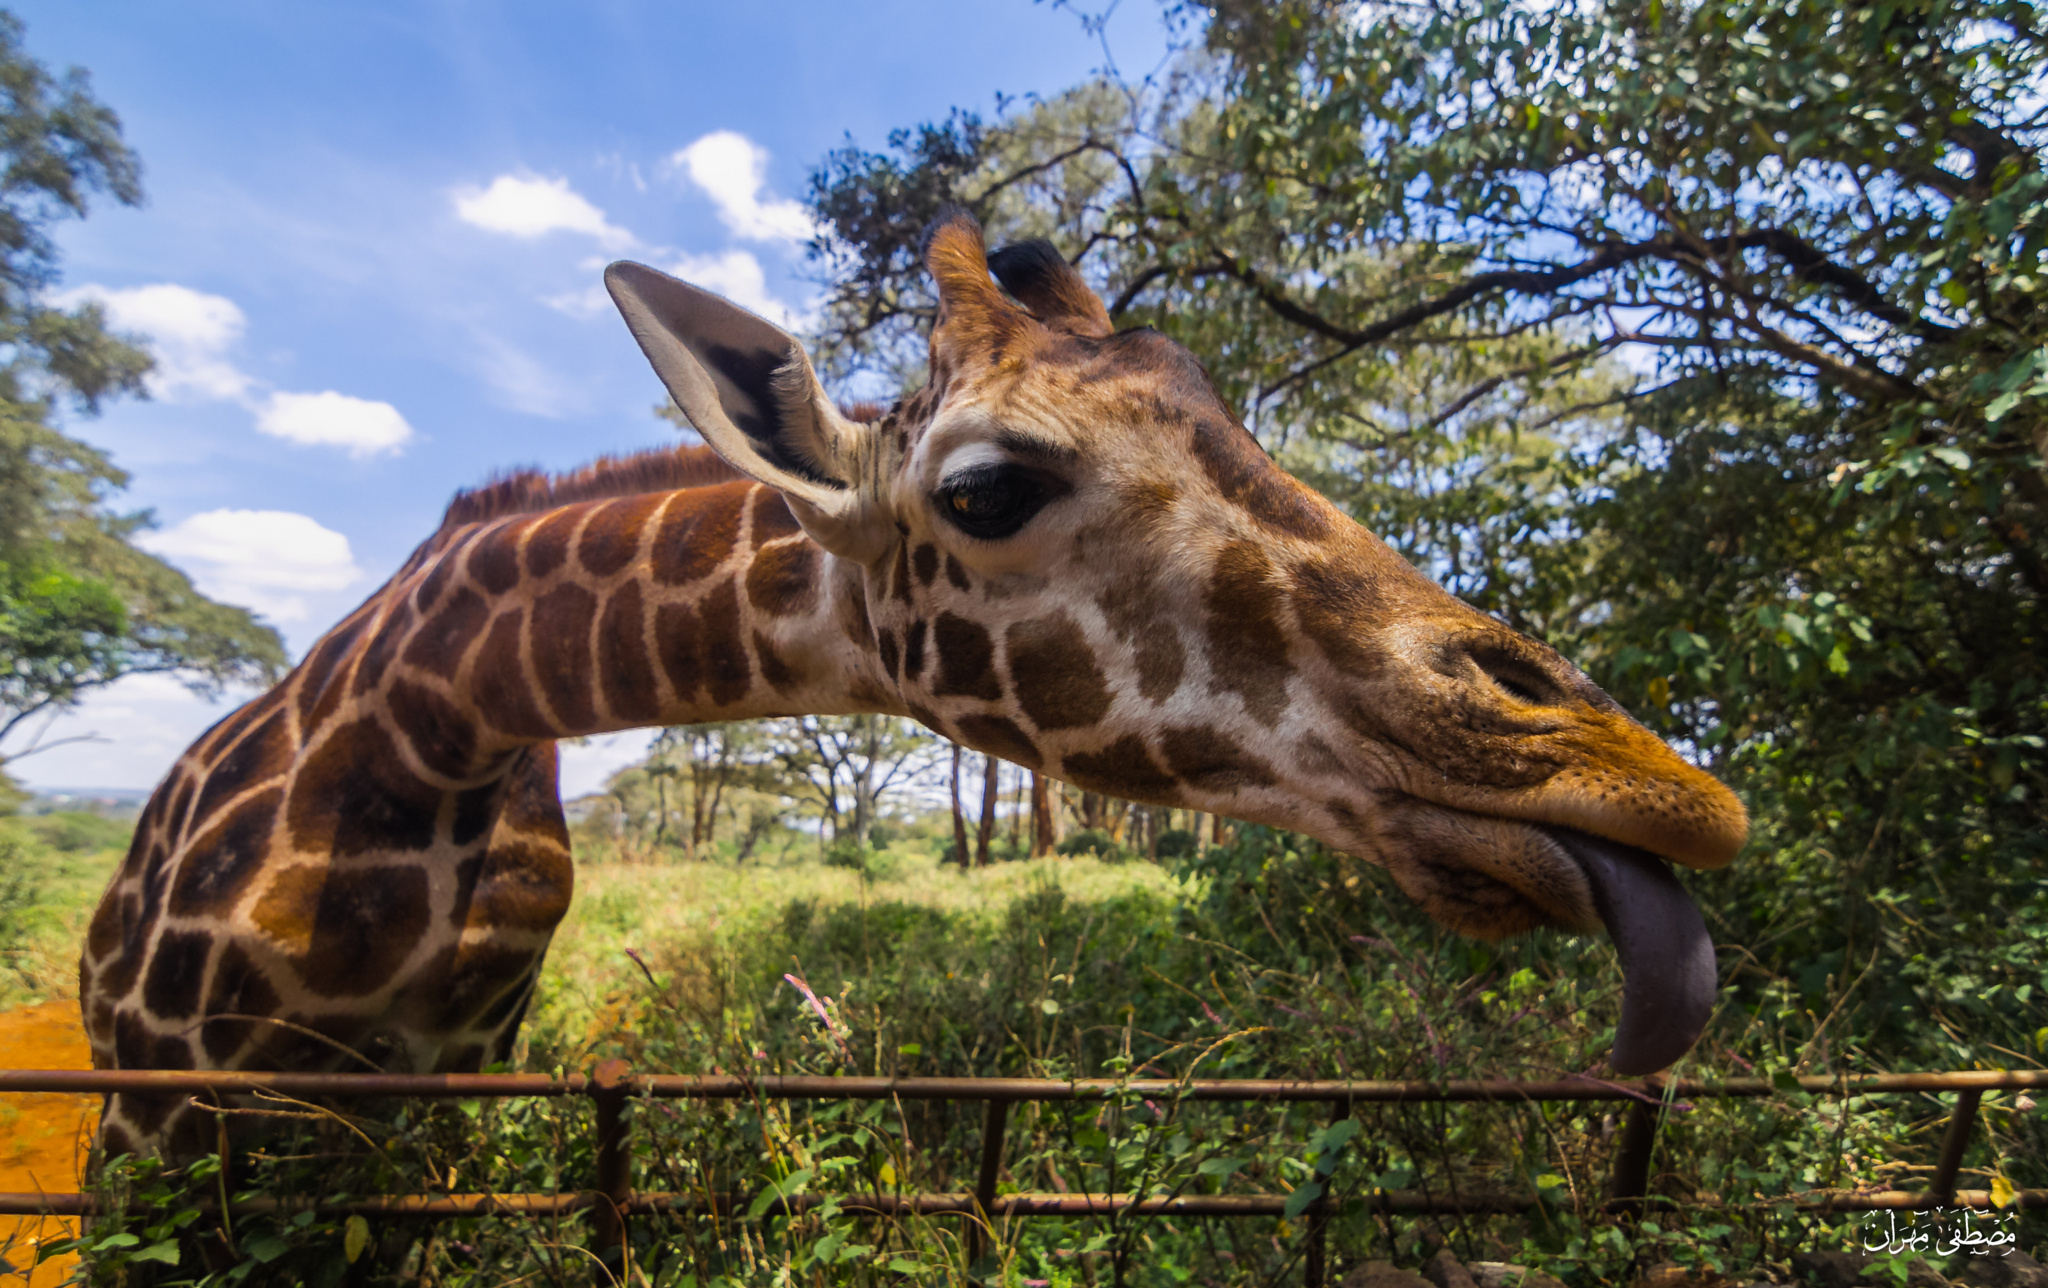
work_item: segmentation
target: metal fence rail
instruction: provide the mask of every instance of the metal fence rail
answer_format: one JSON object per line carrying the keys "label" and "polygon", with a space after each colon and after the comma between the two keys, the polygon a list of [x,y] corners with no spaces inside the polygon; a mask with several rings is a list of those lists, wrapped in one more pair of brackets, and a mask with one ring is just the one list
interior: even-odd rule
{"label": "metal fence rail", "polygon": [[[607,1061],[591,1075],[481,1074],[438,1075],[187,1071],[0,1071],[0,1093],[100,1094],[115,1092],[246,1094],[262,1091],[297,1099],[340,1098],[445,1099],[579,1097],[593,1100],[598,1124],[593,1188],[576,1194],[413,1194],[333,1202],[272,1196],[232,1204],[231,1215],[291,1212],[420,1219],[592,1212],[594,1243],[616,1258],[627,1242],[629,1216],[677,1213],[724,1214],[747,1207],[755,1195],[635,1192],[631,1185],[631,1146],[623,1107],[634,1098],[714,1100],[927,1100],[984,1102],[985,1113],[979,1174],[974,1192],[838,1195],[841,1211],[874,1215],[961,1215],[971,1262],[979,1252],[987,1223],[1004,1217],[1139,1215],[1210,1217],[1281,1216],[1288,1195],[997,1194],[1011,1103],[1101,1101],[1126,1094],[1198,1102],[1326,1103],[1336,1120],[1367,1103],[1488,1102],[1624,1102],[1628,1105],[1606,1200],[1609,1212],[1637,1212],[1653,1200],[1647,1194],[1655,1132],[1667,1105],[1694,1099],[1771,1097],[1792,1087],[1767,1079],[1352,1081],[1031,1079],[633,1075],[623,1061]],[[1989,1191],[1957,1189],[1956,1180],[1984,1092],[2048,1088],[2048,1070],[1814,1076],[1795,1079],[1798,1091],[1831,1096],[1957,1093],[1935,1170],[1925,1191],[1810,1191],[1793,1200],[1800,1210],[1827,1212],[1993,1206]],[[1357,1197],[1372,1212],[1407,1215],[1511,1215],[1540,1207],[1535,1195],[1376,1190]],[[98,1212],[95,1195],[0,1193],[0,1215],[88,1216]],[[1306,1288],[1322,1288],[1330,1200],[1310,1205],[1304,1261]],[[777,1198],[763,1210],[795,1214],[821,1206],[828,1196],[804,1194]],[[2048,1190],[2023,1190],[2013,1200],[2019,1208],[2048,1208]]]}

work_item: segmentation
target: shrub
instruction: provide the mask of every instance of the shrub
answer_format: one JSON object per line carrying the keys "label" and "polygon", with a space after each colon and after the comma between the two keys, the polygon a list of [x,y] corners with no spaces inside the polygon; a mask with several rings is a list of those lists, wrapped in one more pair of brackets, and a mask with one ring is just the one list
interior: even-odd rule
{"label": "shrub", "polygon": [[1188,857],[1195,854],[1199,847],[1198,837],[1192,831],[1177,828],[1163,831],[1158,835],[1155,847],[1156,856],[1162,859]]}
{"label": "shrub", "polygon": [[1104,857],[1117,857],[1120,852],[1114,841],[1106,831],[1098,828],[1091,828],[1075,832],[1058,843],[1055,851],[1064,856],[1077,856],[1091,853]]}

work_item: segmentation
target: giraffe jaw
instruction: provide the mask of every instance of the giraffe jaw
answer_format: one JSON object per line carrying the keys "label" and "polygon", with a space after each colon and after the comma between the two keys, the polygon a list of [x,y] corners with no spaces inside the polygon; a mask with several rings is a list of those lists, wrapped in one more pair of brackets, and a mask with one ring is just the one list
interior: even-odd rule
{"label": "giraffe jaw", "polygon": [[1601,920],[1615,946],[1625,978],[1622,1011],[1608,1063],[1617,1073],[1633,1076],[1659,1071],[1682,1057],[1698,1039],[1711,1014],[1717,992],[1717,972],[1713,945],[1698,907],[1676,879],[1668,862],[1648,852],[1581,832],[1550,827],[1543,831],[1585,876]]}
{"label": "giraffe jaw", "polygon": [[1457,932],[1491,940],[1545,926],[1585,933],[1604,929],[1615,945],[1624,977],[1622,1012],[1609,1062],[1616,1072],[1632,1076],[1661,1070],[1685,1054],[1703,1030],[1717,995],[1714,951],[1703,918],[1664,857],[1622,841],[1555,824],[1477,812],[1412,796],[1382,796],[1370,814],[1352,816],[1353,836],[1365,844],[1334,842],[1379,863],[1434,920]]}

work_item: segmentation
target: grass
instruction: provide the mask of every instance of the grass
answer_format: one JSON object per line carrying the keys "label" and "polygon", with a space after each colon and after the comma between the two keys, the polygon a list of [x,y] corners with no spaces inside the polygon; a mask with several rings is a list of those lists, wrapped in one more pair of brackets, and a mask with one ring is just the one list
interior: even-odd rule
{"label": "grass", "polygon": [[[1007,863],[969,873],[938,862],[920,840],[854,868],[818,862],[807,846],[747,862],[584,861],[524,1036],[526,1068],[577,1067],[621,1055],[643,1071],[1021,1075],[1423,1078],[1556,1075],[1596,1067],[1615,1020],[1619,976],[1604,938],[1553,935],[1488,946],[1443,934],[1377,875],[1286,835],[1245,827],[1237,844],[1173,867],[1072,857]],[[1413,1265],[1432,1249],[1540,1266],[1578,1288],[1625,1283],[1667,1258],[1708,1271],[1780,1272],[1793,1249],[1847,1246],[1844,1226],[1751,1202],[1810,1189],[1897,1185],[1905,1169],[1930,1163],[1944,1110],[1938,1101],[1874,1103],[1845,1118],[1829,1103],[1791,1094],[1772,1102],[1706,1101],[1663,1129],[1656,1190],[1692,1205],[1681,1215],[1630,1227],[1598,1212],[1616,1137],[1611,1105],[1369,1107],[1353,1137],[1333,1134],[1319,1108],[1111,1100],[1015,1109],[1003,1189],[1301,1194],[1316,1185],[1345,1200],[1329,1226],[1337,1265],[1382,1257]],[[799,1219],[753,1214],[636,1222],[635,1262],[652,1285],[831,1284],[1179,1285],[1285,1282],[1300,1275],[1301,1221],[1014,1221],[973,1268],[956,1219],[856,1219],[830,1204]],[[632,1107],[639,1188],[758,1194],[971,1189],[981,1127],[977,1105],[664,1103]],[[382,1153],[336,1166],[340,1140],[317,1145],[312,1164],[260,1156],[238,1184],[374,1192],[426,1189],[575,1190],[592,1175],[587,1104],[537,1101],[468,1104],[458,1112],[388,1111],[363,1123]],[[20,996],[61,995],[79,931],[117,854],[77,826],[9,821],[36,874],[36,899],[25,909]],[[480,1220],[444,1224],[433,1240],[394,1249],[391,1267],[456,1285],[587,1279],[582,1226]],[[1682,1074],[1811,1071],[1818,1017],[1729,994]],[[1538,1190],[1549,1202],[1528,1220],[1382,1219],[1356,1200],[1374,1187]],[[248,1265],[316,1285],[350,1274],[346,1224],[309,1222],[241,1230]],[[2041,1184],[2042,1130],[2007,1097],[1992,1096],[1967,1161],[1966,1184]],[[129,1183],[175,1209],[177,1188],[146,1176]]]}
{"label": "grass", "polygon": [[56,813],[0,819],[0,1010],[76,996],[79,946],[100,895],[124,856],[132,824],[83,813]]}
{"label": "grass", "polygon": [[[527,1031],[549,1060],[575,1067],[614,1045],[618,1027],[646,984],[641,963],[673,966],[680,960],[710,961],[774,940],[792,908],[885,910],[893,918],[910,908],[934,915],[965,934],[984,933],[1004,920],[1018,903],[1057,889],[1067,899],[1090,905],[1142,895],[1169,902],[1183,894],[1184,885],[1165,869],[1142,863],[1109,863],[1088,857],[1029,860],[966,871],[921,851],[892,853],[868,875],[803,856],[743,864],[608,864],[580,866],[574,900],[554,939]],[[804,963],[791,956],[781,969],[801,972]]]}

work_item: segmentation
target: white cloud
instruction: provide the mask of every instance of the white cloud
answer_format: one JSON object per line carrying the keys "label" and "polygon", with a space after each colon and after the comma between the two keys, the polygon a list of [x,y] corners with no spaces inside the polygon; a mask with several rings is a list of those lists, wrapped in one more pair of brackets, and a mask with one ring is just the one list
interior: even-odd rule
{"label": "white cloud", "polygon": [[[37,789],[147,789],[153,786],[180,754],[208,728],[254,694],[238,689],[216,702],[198,697],[171,675],[129,675],[107,687],[88,691],[77,708],[60,713],[41,738],[45,750],[9,764],[8,771]],[[57,744],[91,735],[91,740]]]}
{"label": "white cloud", "polygon": [[562,418],[581,410],[587,403],[586,390],[556,372],[540,359],[495,335],[480,332],[477,337],[478,371],[491,388],[498,404],[516,412],[550,418]]}
{"label": "white cloud", "polygon": [[245,606],[278,621],[307,620],[308,610],[302,594],[344,590],[362,576],[345,535],[327,528],[305,515],[286,511],[222,509],[194,514],[161,531],[142,534],[136,543],[184,569],[203,593],[220,600]]}
{"label": "white cloud", "polygon": [[724,224],[740,237],[760,241],[803,241],[813,236],[818,228],[802,203],[787,199],[763,199],[762,192],[766,184],[767,151],[744,136],[732,131],[718,131],[704,136],[672,155],[671,163],[686,172],[691,181],[712,199]]}
{"label": "white cloud", "polygon": [[258,408],[256,427],[263,433],[302,444],[341,446],[353,457],[362,458],[397,452],[413,437],[413,429],[398,410],[389,403],[357,398],[332,391],[313,393],[274,393]]}
{"label": "white cloud", "polygon": [[542,297],[542,302],[552,308],[576,318],[585,319],[597,316],[608,311],[612,302],[603,286],[599,284],[579,290]]}
{"label": "white cloud", "polygon": [[612,774],[644,760],[657,730],[626,730],[618,733],[566,740],[557,744],[560,795],[566,800],[601,791]]}
{"label": "white cloud", "polygon": [[176,284],[159,283],[116,290],[92,283],[52,295],[50,302],[68,310],[86,302],[100,303],[113,330],[120,332],[140,332],[149,338],[158,364],[148,380],[152,393],[168,401],[238,399],[254,382],[224,357],[243,335],[247,319],[234,301]]}
{"label": "white cloud", "polygon": [[768,293],[763,266],[751,253],[743,250],[730,250],[719,253],[703,255],[684,254],[664,270],[675,276],[721,295],[788,329],[800,329],[804,320],[802,315]]}
{"label": "white cloud", "polygon": [[576,192],[565,178],[549,179],[537,176],[508,174],[498,176],[486,188],[461,188],[454,193],[457,217],[484,230],[531,240],[559,230],[589,235],[608,248],[624,249],[637,241],[629,231],[611,224],[601,210]]}
{"label": "white cloud", "polygon": [[233,300],[170,283],[116,289],[90,283],[49,296],[50,304],[69,309],[86,302],[100,303],[113,330],[144,333],[158,362],[149,379],[152,394],[169,401],[223,401],[239,403],[255,414],[258,431],[304,444],[339,446],[357,458],[396,452],[414,436],[412,428],[392,404],[350,397],[337,392],[305,393],[273,392],[259,397],[260,381],[237,368],[225,355],[242,340],[247,318]]}
{"label": "white cloud", "polygon": [[[704,255],[684,254],[666,265],[664,271],[700,287],[711,290],[789,330],[801,329],[809,320],[808,313],[787,304],[769,293],[764,267],[751,252],[735,249]],[[601,283],[581,290],[543,297],[543,303],[572,317],[588,318],[609,312],[613,303]],[[499,386],[510,387],[502,379]]]}

